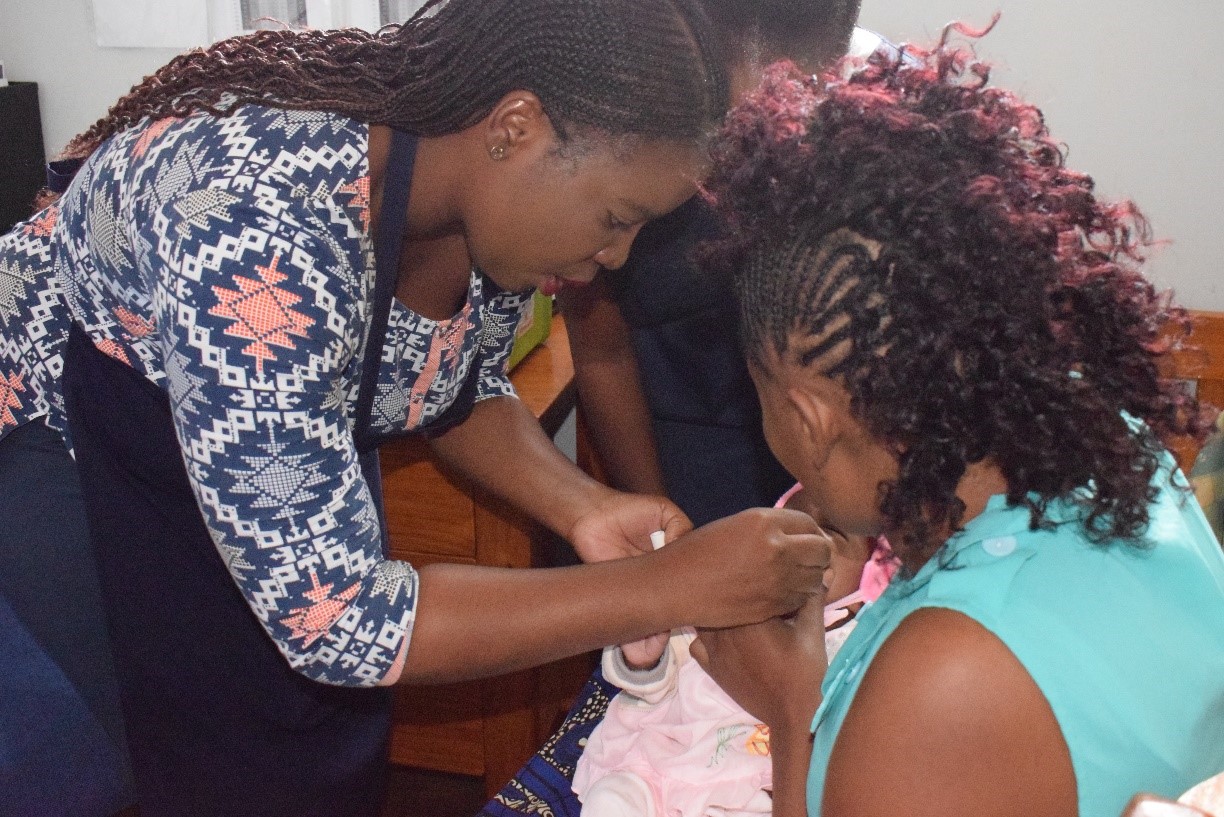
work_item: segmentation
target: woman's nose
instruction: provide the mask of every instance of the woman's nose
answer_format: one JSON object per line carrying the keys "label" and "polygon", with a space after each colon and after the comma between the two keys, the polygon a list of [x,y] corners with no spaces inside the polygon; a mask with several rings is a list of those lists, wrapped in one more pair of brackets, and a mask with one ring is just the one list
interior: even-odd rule
{"label": "woman's nose", "polygon": [[603,248],[594,256],[594,260],[604,269],[619,269],[627,260],[632,244],[641,228],[641,224],[629,230],[617,233],[612,241]]}

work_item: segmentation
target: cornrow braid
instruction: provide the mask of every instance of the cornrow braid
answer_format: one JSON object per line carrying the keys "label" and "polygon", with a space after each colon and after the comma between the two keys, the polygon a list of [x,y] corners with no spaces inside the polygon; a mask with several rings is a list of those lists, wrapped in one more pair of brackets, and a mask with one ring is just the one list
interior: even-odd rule
{"label": "cornrow braid", "polygon": [[178,56],[134,88],[99,121],[71,141],[60,158],[85,158],[108,138],[146,118],[180,117],[200,110],[223,116],[241,104],[256,103],[289,109],[324,110],[430,137],[455,132],[479,122],[507,92],[523,89],[537,94],[563,141],[570,124],[615,136],[625,135],[698,142],[720,120],[728,101],[719,51],[697,0],[431,0],[403,26],[388,26],[374,34],[356,29],[316,31],[258,31]]}
{"label": "cornrow braid", "polygon": [[852,415],[898,459],[899,476],[880,486],[879,506],[895,550],[913,567],[931,556],[961,523],[965,508],[955,493],[968,465],[988,460],[1004,473],[1010,503],[1029,509],[1034,527],[1045,526],[1050,503],[1067,500],[1080,506],[1090,538],[1141,545],[1166,439],[1183,435],[1203,439],[1215,414],[1162,374],[1161,358],[1179,344],[1188,326],[1186,315],[1144,277],[1140,263],[1149,239],[1147,223],[1132,203],[1098,201],[1090,178],[1067,167],[1037,108],[988,83],[989,71],[968,49],[949,46],[946,40],[930,51],[907,46],[905,56],[875,54],[864,67],[848,61],[817,81],[781,67],[730,117],[714,147],[715,167],[708,189],[728,221],[728,238],[703,253],[717,272],[734,275],[746,354],[760,365],[771,347],[786,364],[813,367],[848,390]]}
{"label": "cornrow braid", "polygon": [[[741,327],[749,354],[758,365],[762,363],[761,350],[767,340],[779,356],[791,351],[801,366],[820,365],[831,377],[854,371],[852,356],[855,346],[848,315],[854,314],[861,319],[873,314],[877,333],[889,322],[879,292],[868,280],[868,268],[878,257],[882,245],[844,228],[813,239],[795,239],[779,244],[780,251],[759,247],[747,258],[734,281],[742,318]],[[804,338],[800,349],[791,349],[796,331]],[[789,315],[789,319],[777,320],[778,315]]]}

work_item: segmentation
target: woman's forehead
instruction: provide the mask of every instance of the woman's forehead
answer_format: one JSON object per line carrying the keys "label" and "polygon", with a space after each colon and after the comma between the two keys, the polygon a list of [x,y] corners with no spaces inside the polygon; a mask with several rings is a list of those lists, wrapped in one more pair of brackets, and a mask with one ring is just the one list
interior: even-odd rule
{"label": "woman's forehead", "polygon": [[693,194],[705,168],[697,148],[671,142],[643,141],[629,156],[618,156],[611,151],[595,151],[581,162],[579,171],[587,174],[591,183],[600,187],[610,199],[636,211],[646,221],[669,212]]}

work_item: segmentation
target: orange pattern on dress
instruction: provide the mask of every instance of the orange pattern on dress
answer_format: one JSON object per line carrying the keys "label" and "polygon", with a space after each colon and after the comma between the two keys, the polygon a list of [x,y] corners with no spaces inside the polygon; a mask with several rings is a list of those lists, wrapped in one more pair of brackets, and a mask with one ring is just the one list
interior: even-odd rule
{"label": "orange pattern on dress", "polygon": [[131,363],[123,347],[115,341],[111,339],[104,338],[94,342],[94,345],[102,352],[126,365],[131,366]]}
{"label": "orange pattern on dress", "polygon": [[369,234],[370,210],[370,176],[366,175],[359,178],[354,181],[339,188],[338,193],[354,196],[349,205],[360,209],[360,218],[363,231]]}
{"label": "orange pattern on dress", "polygon": [[291,614],[283,619],[281,623],[291,628],[290,638],[294,639],[303,638],[302,648],[308,647],[328,632],[333,624],[342,616],[349,607],[349,602],[360,592],[360,582],[355,583],[335,596],[330,595],[334,584],[320,585],[315,571],[310,571],[313,589],[302,594],[313,603],[310,606],[292,609]]}
{"label": "orange pattern on dress", "polygon": [[436,376],[443,366],[456,367],[461,354],[466,333],[471,327],[471,303],[469,299],[460,313],[448,321],[439,322],[434,332],[434,342],[430,343],[426,362],[410,389],[408,396],[407,418],[404,428],[411,429],[419,427],[427,398]]}
{"label": "orange pattern on dress", "polygon": [[762,757],[770,755],[770,731],[768,726],[764,724],[757,724],[755,732],[749,737],[746,743],[746,749],[749,754]]}
{"label": "orange pattern on dress", "polygon": [[132,312],[124,307],[119,307],[114,310],[115,317],[131,337],[135,339],[140,339],[150,336],[155,331],[155,323]]}
{"label": "orange pattern on dress", "polygon": [[301,296],[277,286],[289,276],[277,269],[280,257],[278,252],[269,267],[256,266],[260,280],[236,276],[237,291],[217,287],[211,289],[221,303],[209,309],[209,314],[235,321],[224,332],[228,335],[252,340],[242,351],[256,359],[256,369],[261,374],[264,360],[277,360],[272,345],[292,350],[296,348],[290,336],[307,337],[306,330],[316,321],[290,308],[302,300]]}
{"label": "orange pattern on dress", "polygon": [[23,404],[17,396],[17,392],[25,392],[25,387],[18,372],[14,372],[7,377],[0,375],[0,428],[19,425],[11,410],[22,408]]}
{"label": "orange pattern on dress", "polygon": [[147,151],[153,142],[167,130],[179,118],[173,117],[168,117],[156,121],[149,125],[136,141],[132,149],[132,157],[141,158]]}
{"label": "orange pattern on dress", "polygon": [[59,214],[59,210],[58,206],[52,205],[37,215],[26,224],[24,228],[25,234],[41,237],[47,237],[51,235],[54,227],[58,220]]}

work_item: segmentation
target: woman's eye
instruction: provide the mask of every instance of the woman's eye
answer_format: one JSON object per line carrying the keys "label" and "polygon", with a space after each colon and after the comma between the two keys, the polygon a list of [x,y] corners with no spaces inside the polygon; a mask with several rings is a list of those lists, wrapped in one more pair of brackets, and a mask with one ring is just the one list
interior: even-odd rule
{"label": "woman's eye", "polygon": [[630,229],[633,225],[621,220],[611,213],[609,212],[607,215],[605,222],[608,229],[616,231],[624,231]]}

